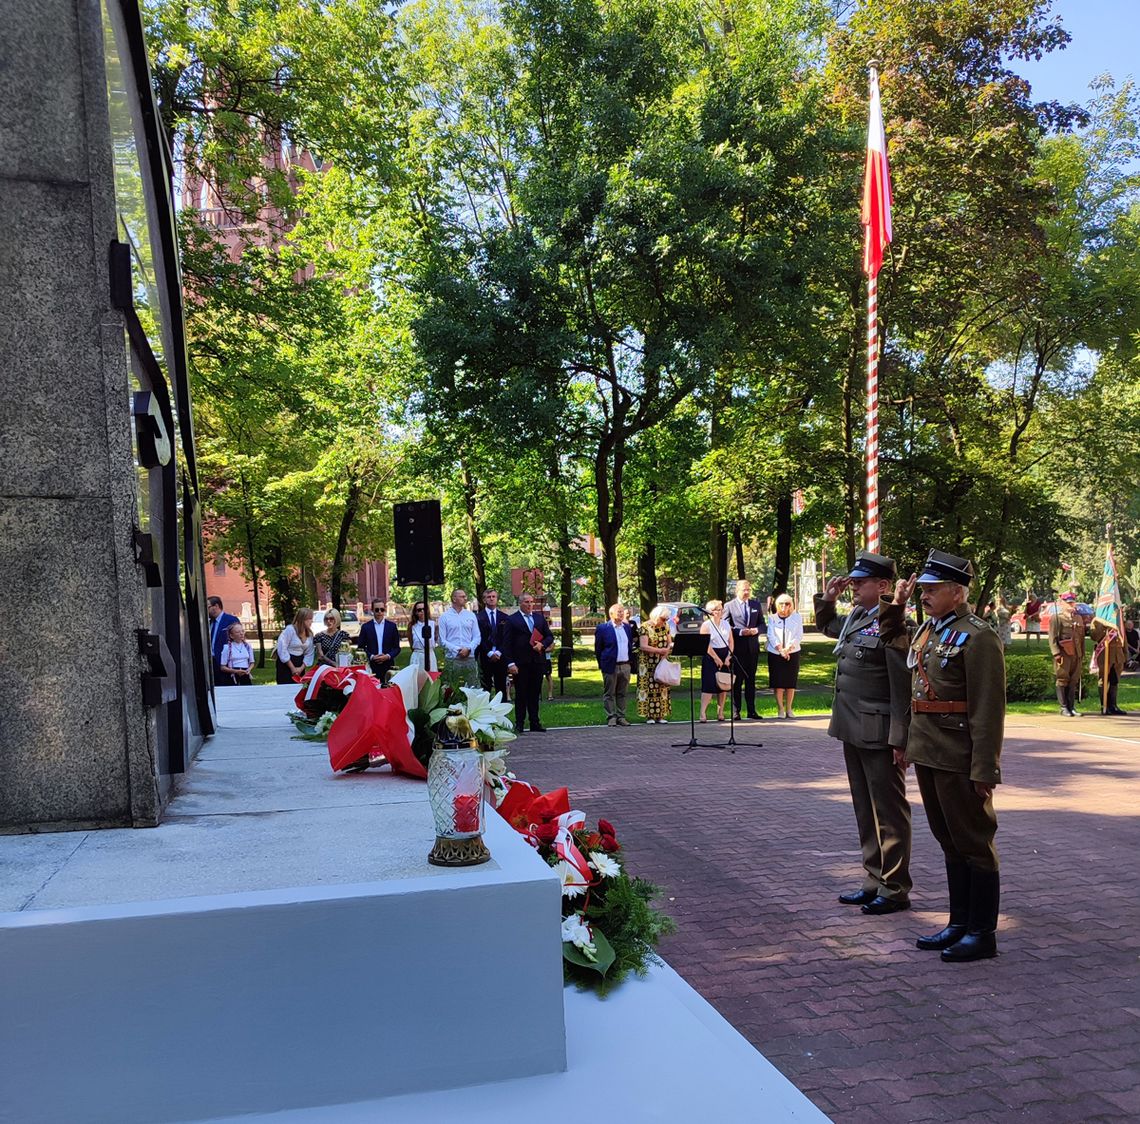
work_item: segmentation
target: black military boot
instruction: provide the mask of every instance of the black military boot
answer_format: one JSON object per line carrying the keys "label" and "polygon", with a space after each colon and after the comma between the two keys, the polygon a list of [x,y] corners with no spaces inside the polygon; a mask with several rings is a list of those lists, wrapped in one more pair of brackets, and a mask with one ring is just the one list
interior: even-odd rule
{"label": "black military boot", "polygon": [[1060,712],[1062,716],[1068,716],[1068,706],[1066,694],[1066,687],[1059,684],[1056,687],[1056,693],[1060,708]]}
{"label": "black military boot", "polygon": [[1107,708],[1106,713],[1110,715],[1120,716],[1127,715],[1127,712],[1119,707],[1117,699],[1118,683],[1110,680],[1107,692]]}
{"label": "black military boot", "polygon": [[1077,683],[1070,682],[1066,689],[1067,692],[1066,696],[1067,714],[1071,717],[1081,717],[1075,708],[1077,688]]}
{"label": "black military boot", "polygon": [[1000,880],[998,871],[983,871],[975,868],[970,871],[969,919],[966,935],[940,953],[943,962],[965,962],[997,956],[996,931],[1000,893]]}
{"label": "black military boot", "polygon": [[949,897],[950,913],[948,925],[938,933],[919,937],[915,942],[918,949],[935,951],[945,949],[957,942],[967,933],[969,914],[971,871],[967,864],[957,861],[946,860],[946,869]]}

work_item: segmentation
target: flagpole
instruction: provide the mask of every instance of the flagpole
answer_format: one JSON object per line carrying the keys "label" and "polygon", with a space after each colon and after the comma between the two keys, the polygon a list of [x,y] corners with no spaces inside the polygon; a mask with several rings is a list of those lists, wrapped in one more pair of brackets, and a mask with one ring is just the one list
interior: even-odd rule
{"label": "flagpole", "polygon": [[876,554],[880,552],[880,530],[878,484],[878,363],[879,359],[877,295],[877,276],[871,276],[867,284],[867,361],[866,384],[866,429],[865,452],[866,490],[865,545],[867,550]]}
{"label": "flagpole", "polygon": [[882,264],[884,247],[891,241],[891,189],[878,81],[878,60],[870,60],[869,65],[869,121],[862,210],[864,237],[863,267],[867,282],[867,345],[865,445],[865,544],[867,551],[880,553],[880,512],[878,474],[879,448],[878,425],[878,374],[881,349],[879,326],[877,277]]}

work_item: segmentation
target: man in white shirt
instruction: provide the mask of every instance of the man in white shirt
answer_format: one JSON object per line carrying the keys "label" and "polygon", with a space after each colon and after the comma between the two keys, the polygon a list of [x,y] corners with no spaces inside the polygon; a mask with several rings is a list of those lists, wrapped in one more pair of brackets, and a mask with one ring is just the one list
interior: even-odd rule
{"label": "man in white shirt", "polygon": [[440,616],[437,628],[438,641],[444,648],[446,664],[450,672],[447,678],[471,686],[478,686],[478,668],[475,654],[480,640],[479,626],[475,614],[466,608],[467,598],[465,590],[456,588],[451,595],[451,604]]}
{"label": "man in white shirt", "polygon": [[633,647],[633,637],[631,628],[625,621],[625,612],[623,604],[617,603],[609,608],[609,621],[598,626],[595,632],[595,652],[599,667],[603,674],[604,693],[603,700],[608,726],[629,726],[626,716],[626,702],[631,670],[631,654]]}

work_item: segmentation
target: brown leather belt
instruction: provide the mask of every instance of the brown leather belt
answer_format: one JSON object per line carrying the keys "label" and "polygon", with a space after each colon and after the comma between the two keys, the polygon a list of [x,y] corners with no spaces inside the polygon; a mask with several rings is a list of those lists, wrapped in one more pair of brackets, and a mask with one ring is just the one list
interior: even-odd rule
{"label": "brown leather belt", "polygon": [[911,704],[912,713],[934,713],[947,714],[954,713],[963,714],[968,712],[968,704],[966,700],[912,699]]}

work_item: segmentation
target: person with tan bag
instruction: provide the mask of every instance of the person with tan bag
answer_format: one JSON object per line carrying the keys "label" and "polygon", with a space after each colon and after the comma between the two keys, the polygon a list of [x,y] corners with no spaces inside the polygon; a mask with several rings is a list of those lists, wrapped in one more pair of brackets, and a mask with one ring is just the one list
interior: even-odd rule
{"label": "person with tan bag", "polygon": [[709,616],[701,625],[700,632],[709,636],[708,648],[702,659],[701,679],[700,722],[706,722],[707,709],[713,695],[717,695],[717,721],[725,721],[724,709],[726,700],[732,686],[732,662],[734,643],[732,630],[726,623],[722,623],[725,608],[720,600],[711,600],[704,606]]}
{"label": "person with tan bag", "polygon": [[[671,711],[670,681],[675,679],[675,685],[680,683],[680,668],[666,659],[674,647],[668,623],[669,609],[664,605],[658,605],[649,613],[647,621],[640,629],[641,672],[638,679],[637,714],[646,720],[647,724],[666,723]],[[674,667],[677,674],[671,674]]]}
{"label": "person with tan bag", "polygon": [[1083,671],[1086,629],[1084,618],[1075,611],[1077,599],[1075,592],[1067,591],[1059,598],[1049,622],[1049,643],[1052,654],[1057,697],[1062,715],[1070,717],[1080,717],[1075,709],[1076,695]]}

